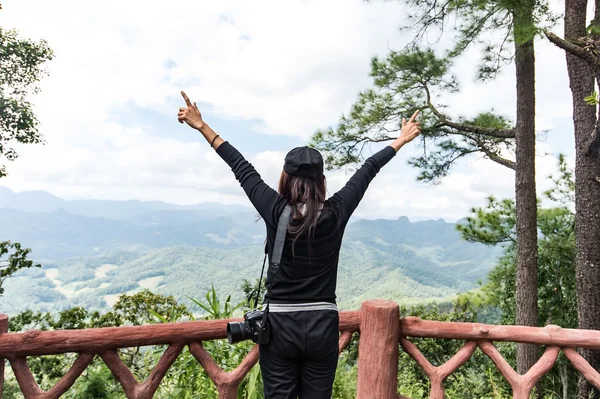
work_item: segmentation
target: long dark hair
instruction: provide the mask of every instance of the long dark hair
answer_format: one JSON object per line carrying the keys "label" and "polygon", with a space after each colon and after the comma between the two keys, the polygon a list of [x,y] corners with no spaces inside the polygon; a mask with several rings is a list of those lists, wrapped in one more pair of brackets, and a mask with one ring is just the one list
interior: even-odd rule
{"label": "long dark hair", "polygon": [[[309,177],[294,176],[282,171],[279,182],[278,190],[280,195],[284,197],[291,206],[292,210],[288,232],[293,239],[294,244],[300,236],[306,235],[309,242],[314,233],[321,208],[325,200],[326,192],[326,185],[325,176],[321,175],[315,178]],[[304,206],[304,213],[299,209]]]}

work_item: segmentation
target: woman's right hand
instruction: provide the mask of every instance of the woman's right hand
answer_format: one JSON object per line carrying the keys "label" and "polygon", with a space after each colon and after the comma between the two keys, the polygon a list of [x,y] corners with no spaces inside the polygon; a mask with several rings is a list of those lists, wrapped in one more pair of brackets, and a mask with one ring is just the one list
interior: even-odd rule
{"label": "woman's right hand", "polygon": [[402,122],[402,126],[400,136],[392,143],[392,147],[397,151],[403,146],[413,140],[420,135],[421,131],[420,122],[416,121],[415,120],[419,113],[418,109],[411,117],[408,122],[403,117]]}

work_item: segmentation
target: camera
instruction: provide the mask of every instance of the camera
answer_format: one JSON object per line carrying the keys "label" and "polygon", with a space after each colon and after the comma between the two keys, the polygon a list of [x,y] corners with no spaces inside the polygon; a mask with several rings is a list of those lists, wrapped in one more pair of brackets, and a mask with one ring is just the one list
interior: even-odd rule
{"label": "camera", "polygon": [[254,310],[246,313],[244,316],[244,322],[229,322],[227,325],[227,337],[230,344],[238,343],[244,340],[251,339],[254,343],[261,344],[265,344],[269,342],[270,338],[270,327],[265,319],[264,325],[263,326],[264,311],[258,310]]}

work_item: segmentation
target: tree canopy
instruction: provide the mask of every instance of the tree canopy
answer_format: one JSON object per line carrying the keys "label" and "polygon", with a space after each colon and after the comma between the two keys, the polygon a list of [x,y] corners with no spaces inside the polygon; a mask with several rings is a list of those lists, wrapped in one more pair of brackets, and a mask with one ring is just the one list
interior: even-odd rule
{"label": "tree canopy", "polygon": [[[28,96],[39,91],[39,83],[42,77],[47,73],[44,67],[45,63],[53,58],[53,52],[44,40],[37,42],[19,36],[17,30],[6,30],[0,27],[0,162],[4,159],[10,161],[16,159],[18,155],[13,147],[14,143],[42,143],[42,136],[38,130],[38,121],[34,113],[32,104],[28,100]],[[5,165],[0,164],[0,177],[6,176],[7,172]]]}

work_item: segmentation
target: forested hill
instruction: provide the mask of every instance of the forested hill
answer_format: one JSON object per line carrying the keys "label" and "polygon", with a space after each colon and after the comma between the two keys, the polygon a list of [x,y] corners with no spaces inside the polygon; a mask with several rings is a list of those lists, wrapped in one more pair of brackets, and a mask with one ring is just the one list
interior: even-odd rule
{"label": "forested hill", "polygon": [[[66,201],[42,192],[14,193],[0,187],[0,240],[9,238],[33,249],[32,257],[42,263],[43,268],[25,271],[5,283],[6,291],[0,302],[2,312],[13,313],[27,308],[42,309],[61,309],[76,305],[99,309],[108,307],[119,294],[147,288],[157,293],[172,294],[184,302],[191,302],[186,298],[202,296],[213,284],[220,293],[241,297],[241,285],[244,279],[255,280],[260,272],[264,228],[253,209],[219,204],[202,204],[184,207],[158,202],[120,201]],[[499,255],[499,250],[463,241],[453,225],[442,220],[411,223],[405,216],[394,220],[359,220],[348,225],[340,262],[338,293],[342,307],[354,307],[367,298],[385,298],[411,302],[447,298],[457,292],[473,287],[490,269]]]}

